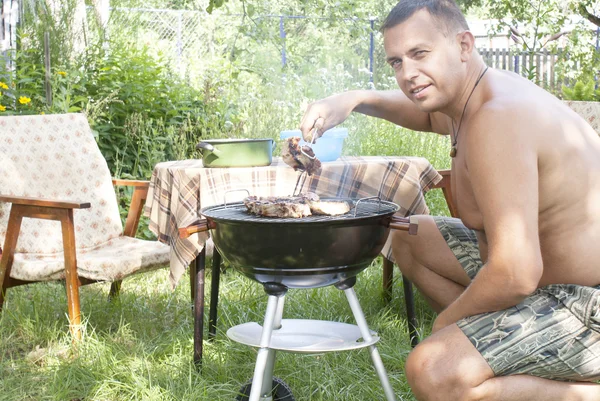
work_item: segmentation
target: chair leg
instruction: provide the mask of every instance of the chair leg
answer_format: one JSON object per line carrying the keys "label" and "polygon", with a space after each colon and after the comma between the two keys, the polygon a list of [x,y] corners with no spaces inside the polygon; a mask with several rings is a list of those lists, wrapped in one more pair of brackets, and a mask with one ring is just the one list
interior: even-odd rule
{"label": "chair leg", "polygon": [[393,271],[393,267],[394,265],[392,261],[384,257],[383,260],[382,283],[383,289],[383,295],[384,301],[387,305],[391,301],[392,295]]}
{"label": "chair leg", "polygon": [[0,260],[0,312],[2,309],[3,303],[6,292],[7,289],[14,256],[14,253],[17,243],[23,216],[20,212],[20,208],[13,206],[10,213],[6,234],[5,236],[4,251]]}
{"label": "chair leg", "polygon": [[206,249],[204,248],[196,258],[195,262],[196,266],[195,283],[194,312],[194,345],[193,360],[196,366],[200,368],[202,363],[203,341],[204,300],[204,289],[205,273]]}
{"label": "chair leg", "polygon": [[111,283],[111,285],[109,293],[109,300],[113,300],[118,298],[119,297],[122,283],[122,280],[118,280]]}
{"label": "chair leg", "polygon": [[404,293],[405,299],[409,333],[411,344],[413,348],[419,343],[419,339],[417,331],[417,324],[415,311],[414,296],[412,283],[403,275],[403,281]]}
{"label": "chair leg", "polygon": [[221,261],[221,256],[217,250],[215,249],[213,253],[212,268],[211,288],[211,292],[208,327],[209,325],[209,335],[208,339],[212,340],[216,337],[217,316],[217,312],[219,291],[219,287],[221,268],[220,269]]}
{"label": "chair leg", "polygon": [[73,209],[65,210],[66,215],[61,218],[62,233],[64,252],[65,274],[65,280],[68,304],[68,310],[70,325],[70,329],[74,339],[81,340],[81,319],[80,308],[79,287],[80,285],[77,273],[77,267],[75,243],[74,225],[73,216]]}

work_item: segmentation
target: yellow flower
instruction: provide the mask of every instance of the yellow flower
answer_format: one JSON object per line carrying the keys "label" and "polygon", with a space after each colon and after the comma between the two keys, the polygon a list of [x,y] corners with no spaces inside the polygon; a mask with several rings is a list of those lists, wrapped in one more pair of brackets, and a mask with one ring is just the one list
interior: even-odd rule
{"label": "yellow flower", "polygon": [[64,71],[59,71],[56,73],[64,77],[65,76],[68,74]]}
{"label": "yellow flower", "polygon": [[4,89],[8,89],[8,85],[6,83],[2,82],[0,82],[0,88]]}
{"label": "yellow flower", "polygon": [[39,114],[44,115],[45,115],[45,111],[44,113],[43,111]]}
{"label": "yellow flower", "polygon": [[19,103],[21,104],[25,104],[23,105],[30,103],[31,101],[31,99],[25,96],[21,96],[20,98],[19,96]]}
{"label": "yellow flower", "polygon": [[2,105],[0,105],[0,112],[2,112],[6,110],[6,107]]}

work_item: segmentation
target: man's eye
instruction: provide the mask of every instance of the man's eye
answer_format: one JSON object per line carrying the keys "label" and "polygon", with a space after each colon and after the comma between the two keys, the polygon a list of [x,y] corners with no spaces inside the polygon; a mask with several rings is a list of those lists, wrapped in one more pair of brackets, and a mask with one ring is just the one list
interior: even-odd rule
{"label": "man's eye", "polygon": [[425,54],[427,52],[422,50],[420,51],[415,52],[415,55],[418,56],[424,56]]}
{"label": "man's eye", "polygon": [[397,69],[401,68],[402,64],[402,60],[395,60],[390,64],[393,69]]}

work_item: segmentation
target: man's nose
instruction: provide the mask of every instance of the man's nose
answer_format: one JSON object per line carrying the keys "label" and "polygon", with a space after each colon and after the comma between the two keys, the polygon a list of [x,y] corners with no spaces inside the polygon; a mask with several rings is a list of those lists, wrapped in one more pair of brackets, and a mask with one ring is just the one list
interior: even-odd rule
{"label": "man's nose", "polygon": [[401,77],[403,81],[407,82],[411,82],[413,81],[418,77],[419,73],[418,69],[417,69],[415,64],[407,60],[406,59],[403,63]]}

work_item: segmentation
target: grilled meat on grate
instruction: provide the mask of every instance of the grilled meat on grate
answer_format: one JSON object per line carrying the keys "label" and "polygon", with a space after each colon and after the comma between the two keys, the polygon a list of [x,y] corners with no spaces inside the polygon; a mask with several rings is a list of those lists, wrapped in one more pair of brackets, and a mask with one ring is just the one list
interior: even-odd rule
{"label": "grilled meat on grate", "polygon": [[309,202],[310,209],[313,214],[318,215],[325,215],[332,216],[341,215],[346,213],[350,211],[353,206],[350,201],[332,201],[328,200],[324,201]]}
{"label": "grilled meat on grate", "polygon": [[244,204],[250,213],[261,216],[285,218],[290,217],[299,218],[309,216],[313,214],[334,216],[347,213],[352,207],[351,203],[347,201],[323,201],[315,194],[310,192],[299,196],[263,197],[250,196],[244,200]]}
{"label": "grilled meat on grate", "polygon": [[305,145],[303,146],[300,145],[301,137],[290,137],[283,142],[282,147],[282,158],[285,163],[294,168],[294,170],[305,170],[309,176],[321,170],[321,162],[316,158],[312,159],[304,154],[305,153],[312,157],[316,157],[311,147]]}
{"label": "grilled meat on grate", "polygon": [[275,217],[294,217],[298,218],[312,215],[311,214],[311,210],[306,200],[303,196],[293,197],[262,197],[250,196],[245,199],[244,203],[249,212],[260,216]]}

